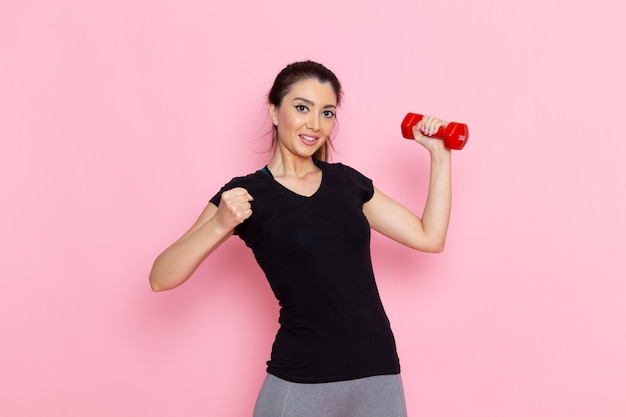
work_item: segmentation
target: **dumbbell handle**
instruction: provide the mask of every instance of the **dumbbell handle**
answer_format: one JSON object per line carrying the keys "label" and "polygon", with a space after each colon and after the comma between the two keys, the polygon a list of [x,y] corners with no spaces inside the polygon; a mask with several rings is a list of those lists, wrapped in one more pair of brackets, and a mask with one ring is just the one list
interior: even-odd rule
{"label": "dumbbell handle", "polygon": [[[437,132],[429,136],[436,138],[443,139],[446,147],[450,149],[461,150],[465,145],[469,138],[469,133],[467,125],[461,123],[451,122],[445,127],[440,127]],[[405,117],[401,124],[401,128],[403,137],[409,139],[414,139],[412,128],[424,117],[421,115],[413,113],[408,113]]]}

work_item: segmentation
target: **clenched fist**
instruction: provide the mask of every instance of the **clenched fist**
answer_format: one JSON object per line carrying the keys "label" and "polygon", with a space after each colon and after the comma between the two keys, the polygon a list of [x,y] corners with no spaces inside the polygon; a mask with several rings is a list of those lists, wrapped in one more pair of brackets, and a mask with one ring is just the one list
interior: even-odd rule
{"label": "clenched fist", "polygon": [[412,131],[415,140],[430,151],[437,149],[445,149],[443,141],[436,139],[436,140],[431,137],[433,135],[438,131],[440,127],[444,127],[448,125],[448,123],[438,118],[426,115],[421,119],[417,124],[413,126]]}
{"label": "clenched fist", "polygon": [[224,191],[221,196],[221,201],[215,215],[217,220],[225,227],[231,230],[248,218],[252,215],[251,202],[253,198],[246,189],[239,187]]}

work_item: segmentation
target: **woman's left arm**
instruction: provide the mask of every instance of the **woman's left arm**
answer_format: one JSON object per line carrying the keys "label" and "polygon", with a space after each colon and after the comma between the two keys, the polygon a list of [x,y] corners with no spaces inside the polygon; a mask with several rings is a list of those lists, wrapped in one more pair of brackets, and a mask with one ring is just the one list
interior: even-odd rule
{"label": "woman's left arm", "polygon": [[439,127],[447,125],[442,120],[426,116],[412,129],[416,141],[421,144],[430,152],[431,160],[430,180],[427,200],[421,218],[399,203],[375,188],[373,197],[363,206],[363,210],[372,228],[386,236],[406,246],[425,252],[443,252],[450,217],[451,203],[451,152],[443,146],[443,141],[424,136],[423,133],[430,134],[437,131]]}

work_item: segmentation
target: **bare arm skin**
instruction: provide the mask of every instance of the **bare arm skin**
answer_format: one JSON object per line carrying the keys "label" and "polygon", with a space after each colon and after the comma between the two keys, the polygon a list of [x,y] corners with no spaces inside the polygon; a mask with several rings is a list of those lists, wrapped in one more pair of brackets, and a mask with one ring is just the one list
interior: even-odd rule
{"label": "bare arm skin", "polygon": [[436,132],[440,126],[446,126],[445,122],[435,118],[425,116],[423,120],[412,129],[416,141],[421,144],[430,152],[431,160],[430,182],[427,200],[421,218],[396,201],[387,196],[376,188],[372,199],[364,204],[363,210],[372,228],[386,236],[406,246],[425,252],[443,252],[450,217],[451,205],[451,152],[443,146],[443,141],[422,135],[422,133]]}
{"label": "bare arm skin", "polygon": [[150,286],[155,291],[160,291],[172,289],[184,283],[210,254],[232,235],[236,226],[252,215],[250,202],[252,198],[244,188],[234,188],[223,193],[221,202],[218,208],[212,202],[207,205],[197,220],[187,232],[158,256],[155,261],[149,276]]}

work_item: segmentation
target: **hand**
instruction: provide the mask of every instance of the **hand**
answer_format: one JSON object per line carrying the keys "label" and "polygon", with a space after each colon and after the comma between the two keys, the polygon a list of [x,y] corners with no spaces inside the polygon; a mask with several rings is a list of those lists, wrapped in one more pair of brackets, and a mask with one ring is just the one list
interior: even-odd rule
{"label": "hand", "polygon": [[237,187],[221,193],[221,201],[215,216],[217,221],[229,230],[233,229],[252,215],[251,202],[253,198],[245,188]]}
{"label": "hand", "polygon": [[446,149],[443,140],[430,137],[430,135],[434,134],[442,127],[446,127],[449,123],[437,118],[426,115],[424,115],[422,119],[411,129],[415,140],[431,152],[438,150]]}

